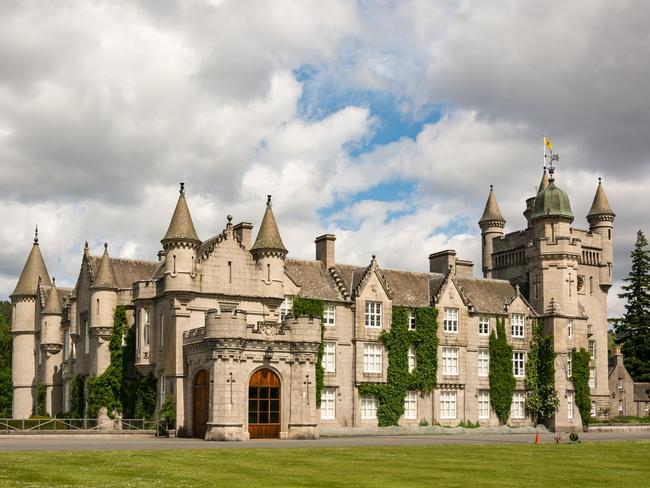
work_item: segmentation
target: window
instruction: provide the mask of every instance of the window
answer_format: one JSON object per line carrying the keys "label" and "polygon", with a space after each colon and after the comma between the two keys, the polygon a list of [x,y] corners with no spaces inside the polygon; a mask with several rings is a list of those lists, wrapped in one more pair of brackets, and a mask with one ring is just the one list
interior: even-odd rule
{"label": "window", "polygon": [[623,412],[623,400],[619,400],[619,404],[618,409],[619,412]]}
{"label": "window", "polygon": [[160,405],[161,407],[165,400],[165,377],[163,374],[159,379],[159,387],[160,401]]}
{"label": "window", "polygon": [[335,305],[331,305],[329,304],[324,307],[323,320],[323,322],[325,326],[334,327],[335,325],[335,315],[336,309]]}
{"label": "window", "polygon": [[149,347],[150,343],[150,315],[149,310],[145,309],[144,314],[145,319],[144,330],[144,345]]}
{"label": "window", "polygon": [[588,343],[588,351],[590,355],[591,359],[595,359],[596,355],[596,351],[595,342],[594,340],[589,340]]}
{"label": "window", "polygon": [[525,376],[525,353],[521,351],[514,351],[512,360],[513,366],[513,375],[516,377],[521,377]]}
{"label": "window", "polygon": [[489,334],[490,323],[489,322],[489,318],[485,317],[481,317],[480,319],[479,317],[479,335],[483,335],[484,336]]}
{"label": "window", "polygon": [[489,374],[489,350],[485,349],[478,349],[478,376],[483,377],[487,377]]}
{"label": "window", "polygon": [[443,367],[443,375],[458,375],[458,348],[452,348],[444,347],[442,351]]}
{"label": "window", "polygon": [[458,333],[458,325],[459,309],[455,308],[444,308],[444,312],[443,331],[446,333]]}
{"label": "window", "polygon": [[440,394],[440,403],[441,419],[456,419],[456,391],[442,391]]}
{"label": "window", "polygon": [[366,343],[363,350],[363,373],[382,373],[382,348],[380,344]]}
{"label": "window", "polygon": [[365,326],[368,327],[378,328],[381,327],[381,302],[374,302],[366,301],[365,304]]}
{"label": "window", "polygon": [[408,353],[408,372],[410,373],[415,369],[416,365],[416,353],[415,348],[412,344],[409,348]]}
{"label": "window", "polygon": [[573,328],[573,320],[571,319],[569,319],[567,325],[567,332],[568,338],[572,338]]}
{"label": "window", "polygon": [[511,419],[525,419],[525,397],[523,393],[519,392],[515,392],[513,395],[513,399],[511,409]]}
{"label": "window", "polygon": [[489,391],[481,390],[478,394],[478,411],[479,419],[489,419],[490,417]]}
{"label": "window", "polygon": [[415,391],[407,391],[407,394],[405,398],[404,405],[404,418],[410,420],[417,419],[417,396]]}
{"label": "window", "polygon": [[361,395],[361,413],[362,419],[376,419],[377,402],[376,398],[372,395]]}
{"label": "window", "polygon": [[161,312],[160,316],[159,327],[159,344],[160,348],[162,348],[164,344],[164,316]]}
{"label": "window", "polygon": [[85,354],[89,354],[89,333],[88,320],[84,318],[83,322],[84,334],[84,352]]}
{"label": "window", "polygon": [[567,392],[567,415],[568,419],[573,419],[574,401],[574,393],[572,392]]}
{"label": "window", "polygon": [[568,354],[567,357],[567,378],[571,378],[572,376],[572,358],[571,354]]}
{"label": "window", "polygon": [[325,372],[336,372],[336,344],[333,342],[325,342],[323,351],[322,364]]}
{"label": "window", "polygon": [[280,308],[280,315],[279,320],[280,322],[284,321],[287,316],[292,313],[293,307],[293,297],[291,296],[285,296],[284,300],[281,305]]}
{"label": "window", "polygon": [[335,388],[323,388],[321,395],[321,420],[331,420],[335,419]]}
{"label": "window", "polygon": [[525,320],[523,314],[513,314],[511,317],[511,337],[524,338],[524,324]]}
{"label": "window", "polygon": [[590,414],[592,417],[596,417],[597,413],[597,408],[595,402],[591,402],[591,407]]}
{"label": "window", "polygon": [[591,367],[593,368],[589,368],[589,387],[591,388],[595,388],[596,386],[596,372],[595,368]]}
{"label": "window", "polygon": [[619,378],[617,383],[618,389],[623,389],[623,379]]}
{"label": "window", "polygon": [[416,328],[416,316],[414,311],[410,311],[409,314],[408,330],[415,330]]}

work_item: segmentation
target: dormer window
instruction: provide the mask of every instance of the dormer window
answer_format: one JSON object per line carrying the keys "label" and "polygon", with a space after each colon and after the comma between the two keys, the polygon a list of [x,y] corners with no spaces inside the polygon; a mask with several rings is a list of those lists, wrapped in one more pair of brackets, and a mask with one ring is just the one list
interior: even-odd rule
{"label": "dormer window", "polygon": [[443,331],[446,333],[458,333],[459,309],[457,308],[449,308],[445,307],[444,310]]}
{"label": "dormer window", "polygon": [[381,302],[365,301],[365,310],[364,317],[365,327],[374,328],[380,328],[382,319],[381,314]]}
{"label": "dormer window", "polygon": [[513,314],[511,317],[511,336],[515,338],[524,338],[524,328],[525,318],[523,314]]}

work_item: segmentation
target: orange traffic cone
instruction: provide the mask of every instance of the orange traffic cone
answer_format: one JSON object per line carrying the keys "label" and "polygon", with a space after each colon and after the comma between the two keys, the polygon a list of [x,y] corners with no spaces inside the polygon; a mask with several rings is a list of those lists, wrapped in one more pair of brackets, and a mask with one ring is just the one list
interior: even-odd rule
{"label": "orange traffic cone", "polygon": [[535,444],[537,445],[541,443],[540,436],[540,434],[538,433],[536,433]]}

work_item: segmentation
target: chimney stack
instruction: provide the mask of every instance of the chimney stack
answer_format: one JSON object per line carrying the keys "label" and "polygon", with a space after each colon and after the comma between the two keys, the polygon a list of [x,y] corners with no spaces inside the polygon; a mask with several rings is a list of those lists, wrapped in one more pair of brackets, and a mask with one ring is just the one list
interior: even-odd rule
{"label": "chimney stack", "polygon": [[455,268],[456,264],[456,250],[446,250],[435,253],[429,255],[430,268],[430,272],[435,273],[446,274],[450,268]]}
{"label": "chimney stack", "polygon": [[335,265],[335,242],[336,238],[334,234],[325,234],[315,239],[316,260],[323,262],[327,270],[328,269]]}
{"label": "chimney stack", "polygon": [[250,250],[252,239],[252,234],[253,224],[246,222],[242,222],[237,224],[233,227],[233,231],[240,241],[244,247],[248,250]]}

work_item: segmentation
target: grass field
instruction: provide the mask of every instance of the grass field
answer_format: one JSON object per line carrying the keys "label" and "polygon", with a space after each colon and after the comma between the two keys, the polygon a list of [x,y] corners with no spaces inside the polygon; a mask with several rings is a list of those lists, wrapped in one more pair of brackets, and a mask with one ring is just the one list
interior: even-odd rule
{"label": "grass field", "polygon": [[189,450],[56,452],[22,452],[0,453],[0,486],[23,487],[59,486],[120,487],[196,486],[229,487],[239,486],[256,488],[302,486],[314,487],[379,486],[383,487],[432,486],[450,487],[481,486],[520,487],[557,486],[562,488],[607,486],[650,487],[650,441],[635,442],[599,442],[576,445],[441,445],[396,447],[309,449],[211,449]]}

